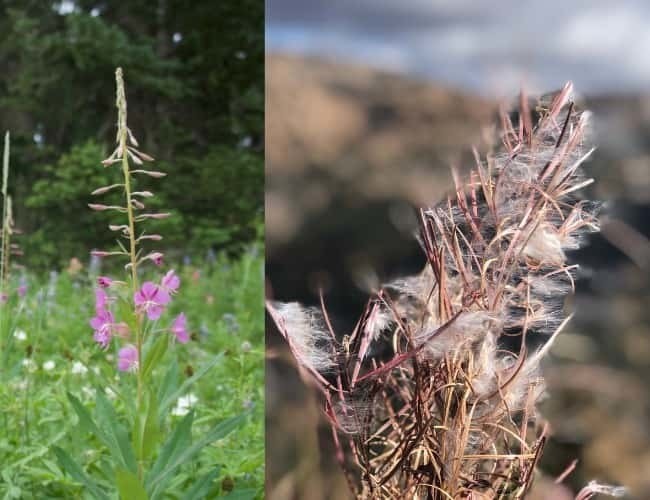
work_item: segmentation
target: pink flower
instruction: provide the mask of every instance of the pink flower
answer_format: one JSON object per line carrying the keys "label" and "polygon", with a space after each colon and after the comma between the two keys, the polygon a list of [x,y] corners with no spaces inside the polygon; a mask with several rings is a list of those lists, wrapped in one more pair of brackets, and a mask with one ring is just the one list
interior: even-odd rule
{"label": "pink flower", "polygon": [[94,333],[93,338],[103,349],[107,348],[112,338],[114,322],[114,318],[111,312],[104,309],[102,310],[98,310],[95,317],[90,320],[90,326],[95,330]]}
{"label": "pink flower", "polygon": [[174,294],[178,289],[180,285],[180,278],[176,275],[174,270],[169,270],[161,280],[161,288],[171,294]]}
{"label": "pink flower", "polygon": [[163,259],[164,255],[162,253],[158,252],[153,252],[148,255],[144,258],[151,260],[157,266],[161,266],[163,263]]}
{"label": "pink flower", "polygon": [[130,333],[130,331],[129,327],[126,323],[122,322],[119,323],[115,324],[114,325],[114,333],[118,336],[125,339],[129,337]]}
{"label": "pink flower", "polygon": [[8,295],[5,293],[0,293],[0,303],[6,303],[8,300]]}
{"label": "pink flower", "polygon": [[97,281],[98,285],[103,288],[107,288],[110,287],[113,281],[110,277],[104,276],[98,276]]}
{"label": "pink flower", "polygon": [[186,317],[184,313],[180,313],[174,320],[170,329],[175,336],[179,343],[187,343],[189,340],[189,334],[187,330],[187,324]]}
{"label": "pink flower", "polygon": [[17,290],[19,297],[23,297],[26,295],[27,289],[27,285],[20,285]]}
{"label": "pink flower", "polygon": [[96,298],[95,306],[96,312],[105,311],[108,299],[107,295],[103,289],[99,288],[95,290],[95,300]]}
{"label": "pink flower", "polygon": [[151,282],[145,282],[139,291],[134,294],[134,301],[139,310],[145,312],[149,320],[157,320],[164,310],[164,308],[171,300],[168,293],[157,285]]}
{"label": "pink flower", "polygon": [[133,371],[137,370],[138,366],[138,352],[135,346],[131,345],[127,345],[119,350],[118,355],[118,370],[123,371]]}

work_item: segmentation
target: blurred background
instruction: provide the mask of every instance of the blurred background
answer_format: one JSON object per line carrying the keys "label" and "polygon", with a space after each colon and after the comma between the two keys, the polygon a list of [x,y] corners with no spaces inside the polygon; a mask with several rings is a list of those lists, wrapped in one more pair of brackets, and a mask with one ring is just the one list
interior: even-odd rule
{"label": "blurred background", "polygon": [[[650,67],[641,56],[650,50],[650,4],[641,1],[495,2],[461,0],[391,2],[386,0],[330,1],[266,0],[266,203],[267,295],[273,299],[318,304],[317,287],[323,286],[336,329],[347,334],[365,303],[368,287],[396,276],[419,271],[425,262],[413,237],[413,206],[434,205],[450,187],[449,164],[467,161],[471,145],[481,145],[484,133],[493,123],[499,103],[511,104],[522,84],[531,94],[553,92],[572,79],[582,107],[594,111],[594,140],[599,148],[586,169],[597,180],[586,195],[605,202],[602,232],[590,238],[590,245],[570,257],[583,267],[577,293],[566,306],[577,314],[558,340],[546,364],[550,397],[541,407],[554,432],[540,465],[547,478],[555,477],[576,458],[580,461],[562,489],[540,479],[536,498],[568,498],[591,479],[629,486],[632,498],[650,498],[650,309]],[[329,430],[320,413],[321,402],[298,372],[277,332],[267,322],[267,493],[271,499],[347,499],[346,484],[334,461]]]}
{"label": "blurred background", "polygon": [[112,246],[114,238],[103,224],[110,216],[87,209],[91,191],[120,175],[117,169],[104,169],[99,162],[114,150],[116,116],[114,71],[118,65],[124,68],[130,125],[143,150],[157,159],[156,168],[170,174],[164,181],[147,184],[157,193],[151,204],[172,212],[173,217],[155,223],[155,229],[166,236],[165,246],[180,258],[209,251],[236,253],[261,235],[263,218],[263,114],[264,5],[256,0],[233,2],[192,1],[166,0],[120,2],[111,0],[66,0],[62,1],[0,0],[0,130],[12,131],[9,191],[13,198],[17,226],[25,232],[19,241],[26,255],[20,261],[34,271],[66,265],[74,257],[86,264],[90,249]]}

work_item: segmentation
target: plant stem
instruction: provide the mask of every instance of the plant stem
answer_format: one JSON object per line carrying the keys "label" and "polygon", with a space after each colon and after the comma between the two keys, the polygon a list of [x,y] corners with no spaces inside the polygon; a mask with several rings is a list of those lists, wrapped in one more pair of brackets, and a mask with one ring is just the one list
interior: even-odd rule
{"label": "plant stem", "polygon": [[[6,277],[9,260],[10,244],[9,221],[8,217],[9,203],[8,193],[7,189],[9,168],[9,159],[10,137],[9,130],[5,135],[3,155],[2,176],[2,188],[1,190],[3,199],[1,244],[0,251],[0,295],[6,293]],[[8,342],[5,342],[9,333],[5,331],[6,316],[3,310],[2,304],[0,304],[0,353],[2,353],[4,358],[4,351]],[[2,363],[2,371],[4,374],[4,363]]]}
{"label": "plant stem", "polygon": [[[132,291],[134,296],[138,289],[136,241],[130,174],[130,168],[128,160],[127,139],[128,134],[127,125],[127,106],[122,71],[121,67],[116,69],[117,98],[116,103],[118,110],[118,130],[119,146],[122,156],[122,165],[129,231],[130,256]],[[142,350],[143,338],[141,314],[136,313],[136,346],[139,362],[142,363]],[[137,395],[136,414],[139,415],[142,405],[143,383],[141,370],[137,369]],[[142,464],[138,462],[138,475],[142,477]]]}
{"label": "plant stem", "polygon": [[9,133],[7,130],[5,137],[3,155],[2,188],[3,203],[2,218],[2,254],[0,262],[0,293],[5,291],[6,271],[5,258],[8,262],[8,255],[9,247],[8,242],[9,232],[7,215],[8,207],[8,199],[7,186],[9,166]]}

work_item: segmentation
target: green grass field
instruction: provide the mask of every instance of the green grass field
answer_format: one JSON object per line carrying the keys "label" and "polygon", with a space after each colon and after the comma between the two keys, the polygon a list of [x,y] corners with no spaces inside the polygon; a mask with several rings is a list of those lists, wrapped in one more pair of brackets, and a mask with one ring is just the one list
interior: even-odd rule
{"label": "green grass field", "polygon": [[[133,375],[116,370],[116,347],[103,352],[93,340],[88,320],[93,316],[95,276],[83,269],[75,273],[65,271],[40,279],[27,275],[28,290],[25,297],[12,296],[1,308],[2,334],[0,400],[2,411],[0,418],[0,499],[94,498],[80,480],[63,467],[52,447],[63,448],[110,498],[118,499],[108,449],[81,425],[68,396],[68,392],[79,400],[101,426],[107,422],[97,405],[96,391],[103,391],[126,428],[130,428],[125,407],[133,402]],[[167,431],[187,413],[190,405],[195,411],[192,442],[200,440],[203,434],[221,420],[242,414],[243,421],[228,435],[209,444],[194,458],[183,463],[170,481],[162,498],[262,498],[264,471],[264,423],[263,248],[257,244],[236,260],[218,257],[212,261],[174,267],[182,279],[180,292],[171,307],[171,313],[185,312],[193,338],[187,345],[173,344],[167,351],[154,378],[160,380],[176,366],[179,386],[210,363],[214,365],[185,391],[165,417]],[[20,272],[16,270],[13,281],[15,290]]]}

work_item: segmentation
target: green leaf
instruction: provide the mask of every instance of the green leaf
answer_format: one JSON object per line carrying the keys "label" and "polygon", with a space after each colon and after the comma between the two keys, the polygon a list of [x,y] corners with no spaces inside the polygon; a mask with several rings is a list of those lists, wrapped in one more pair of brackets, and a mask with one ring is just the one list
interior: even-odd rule
{"label": "green leaf", "polygon": [[[39,448],[30,454],[15,462],[8,467],[11,468],[19,468],[37,458],[41,457],[47,453],[48,453],[54,443],[58,442],[61,439],[66,436],[67,432],[68,431],[64,430],[59,433],[46,445]],[[41,460],[45,461],[44,459]]]}
{"label": "green leaf", "polygon": [[193,376],[189,378],[179,387],[160,401],[160,406],[159,410],[160,418],[164,418],[164,415],[171,405],[174,404],[179,397],[186,393],[190,386],[204,375],[218,363],[222,360],[224,354],[219,354],[199,369]]}
{"label": "green leaf", "polygon": [[171,477],[180,466],[191,461],[203,448],[215,441],[224,437],[237,427],[240,426],[247,414],[243,414],[238,416],[227,419],[217,424],[205,435],[199,441],[188,447],[184,447],[176,452],[170,457],[168,462],[161,471],[147,479],[147,484],[154,487],[152,497],[161,490],[162,479]]}
{"label": "green leaf", "polygon": [[138,328],[136,315],[133,309],[133,305],[130,301],[126,300],[122,297],[120,297],[117,302],[117,315],[120,319],[128,325],[131,331],[135,332]]}
{"label": "green leaf", "polygon": [[116,483],[118,491],[122,500],[150,500],[138,477],[132,472],[122,469],[116,469]]}
{"label": "green leaf", "polygon": [[213,481],[220,474],[220,467],[216,467],[196,481],[188,491],[184,495],[184,500],[199,500],[205,498],[208,493]]}
{"label": "green leaf", "polygon": [[245,489],[237,489],[232,491],[226,495],[219,497],[223,500],[253,500],[256,496],[258,492],[254,489],[249,488]]}
{"label": "green leaf", "polygon": [[142,445],[142,456],[145,460],[149,458],[158,444],[161,436],[158,417],[158,406],[156,398],[152,391],[149,401],[144,429],[144,435]]}
{"label": "green leaf", "polygon": [[180,374],[178,364],[174,358],[170,364],[170,369],[166,372],[158,390],[157,401],[163,401],[167,400],[178,387],[178,382]]}
{"label": "green leaf", "polygon": [[134,448],[138,459],[145,460],[149,458],[157,445],[161,437],[160,428],[160,423],[158,417],[158,406],[156,397],[152,390],[150,394],[147,404],[143,406],[136,419],[136,424],[134,428],[133,438]]}
{"label": "green leaf", "polygon": [[[193,422],[194,412],[190,411],[178,424],[163,446],[160,453],[145,479],[145,485],[149,491],[155,486],[161,472],[174,457],[179,454],[191,444],[191,429]],[[167,482],[171,478],[162,478]]]}
{"label": "green leaf", "polygon": [[143,380],[147,380],[147,378],[157,363],[164,355],[167,349],[169,342],[168,336],[164,334],[160,334],[146,354],[142,368],[142,376]]}
{"label": "green leaf", "polygon": [[[91,433],[104,444],[108,446],[108,441],[107,437],[94,422],[89,412],[77,398],[69,392],[67,392],[67,396],[79,419],[79,424],[83,431],[84,430]],[[97,391],[98,395],[99,391]]]}
{"label": "green leaf", "polygon": [[96,498],[102,500],[108,500],[108,498],[90,479],[79,465],[61,448],[53,445],[52,450],[56,456],[62,468],[76,481],[80,483]]}
{"label": "green leaf", "polygon": [[113,457],[118,463],[122,467],[134,473],[137,471],[137,465],[134,453],[126,429],[119,422],[116,414],[111,404],[101,391],[97,389],[96,406],[97,406],[98,420],[103,430],[107,431],[106,438],[106,445],[109,449]]}

